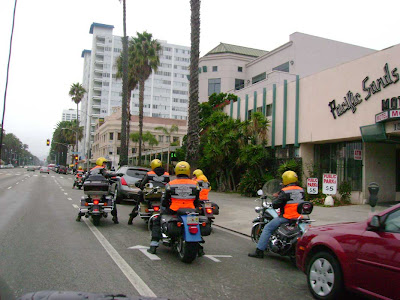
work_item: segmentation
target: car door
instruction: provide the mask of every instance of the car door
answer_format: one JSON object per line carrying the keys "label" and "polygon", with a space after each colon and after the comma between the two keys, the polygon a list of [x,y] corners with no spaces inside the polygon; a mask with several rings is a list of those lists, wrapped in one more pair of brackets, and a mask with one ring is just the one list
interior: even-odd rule
{"label": "car door", "polygon": [[383,230],[377,231],[366,230],[362,236],[361,235],[356,266],[356,272],[352,275],[356,276],[357,288],[361,291],[376,297],[381,296],[393,299],[398,299],[400,295],[400,263],[400,208],[380,217],[384,222]]}

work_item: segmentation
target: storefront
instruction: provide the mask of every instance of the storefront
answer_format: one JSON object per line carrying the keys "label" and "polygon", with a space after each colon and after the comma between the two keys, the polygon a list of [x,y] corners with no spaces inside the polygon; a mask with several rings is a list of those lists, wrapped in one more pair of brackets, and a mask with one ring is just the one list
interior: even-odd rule
{"label": "storefront", "polygon": [[225,112],[236,118],[247,119],[252,111],[262,111],[270,120],[269,147],[283,149],[295,149],[289,152],[303,160],[303,170],[307,171],[311,166],[323,173],[333,173],[338,175],[338,183],[346,179],[352,186],[352,203],[364,203],[369,196],[367,187],[370,182],[376,182],[380,185],[379,201],[391,201],[400,200],[400,51],[400,44],[307,77],[289,82],[285,80],[282,84],[270,82],[266,79],[256,84],[236,92],[240,100],[225,108]]}

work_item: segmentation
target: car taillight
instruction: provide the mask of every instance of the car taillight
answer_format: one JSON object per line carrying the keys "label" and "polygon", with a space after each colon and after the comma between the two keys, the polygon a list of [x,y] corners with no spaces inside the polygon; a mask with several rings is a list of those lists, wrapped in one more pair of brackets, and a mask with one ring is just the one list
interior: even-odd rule
{"label": "car taillight", "polygon": [[157,206],[152,207],[154,208],[154,211],[159,211],[161,209]]}
{"label": "car taillight", "polygon": [[94,205],[98,205],[99,203],[99,199],[94,199],[93,202]]}
{"label": "car taillight", "polygon": [[197,226],[190,226],[188,230],[189,230],[189,233],[194,234],[198,233],[198,229]]}
{"label": "car taillight", "polygon": [[207,214],[211,214],[213,212],[212,208],[206,208],[206,212]]}
{"label": "car taillight", "polygon": [[121,184],[126,186],[127,184],[126,179],[125,181],[124,177],[121,177]]}

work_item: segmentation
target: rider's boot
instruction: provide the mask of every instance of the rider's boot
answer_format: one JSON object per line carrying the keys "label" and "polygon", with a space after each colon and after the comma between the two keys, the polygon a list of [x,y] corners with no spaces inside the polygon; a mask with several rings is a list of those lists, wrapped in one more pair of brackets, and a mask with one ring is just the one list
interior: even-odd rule
{"label": "rider's boot", "polygon": [[253,253],[249,253],[248,255],[249,257],[262,258],[264,257],[264,251],[257,248],[256,247],[256,251]]}
{"label": "rider's boot", "polygon": [[156,254],[157,246],[150,246],[149,250],[148,248],[147,251],[148,252],[152,254]]}
{"label": "rider's boot", "polygon": [[78,213],[78,215],[76,219],[77,222],[80,222],[81,220],[81,213]]}
{"label": "rider's boot", "polygon": [[129,215],[128,225],[132,225],[133,218],[134,219],[138,214],[137,207],[136,209],[135,207]]}
{"label": "rider's boot", "polygon": [[113,216],[112,220],[115,224],[119,224],[118,217],[117,216]]}
{"label": "rider's boot", "polygon": [[198,257],[201,257],[205,255],[204,249],[202,245],[199,244],[198,255]]}

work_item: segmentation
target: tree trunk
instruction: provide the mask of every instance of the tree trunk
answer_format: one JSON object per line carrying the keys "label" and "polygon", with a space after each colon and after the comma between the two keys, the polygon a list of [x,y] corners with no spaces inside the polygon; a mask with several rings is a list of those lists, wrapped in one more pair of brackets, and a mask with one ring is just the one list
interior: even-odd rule
{"label": "tree trunk", "polygon": [[[75,103],[77,104],[77,120],[76,118],[77,122],[76,141],[76,152],[79,152],[78,151],[78,142],[79,126],[79,115],[78,110],[79,112],[78,108],[79,102]],[[77,153],[78,155],[79,157],[79,154]]]}
{"label": "tree trunk", "polygon": [[[126,137],[127,153],[127,157],[129,153],[130,131],[130,127],[131,113],[130,113],[131,91],[128,91],[127,109],[127,115],[126,132]],[[129,158],[127,158],[128,160],[129,163]]]}
{"label": "tree trunk", "polygon": [[119,165],[128,165],[128,156],[127,133],[127,126],[128,118],[127,114],[128,96],[128,39],[126,35],[126,0],[123,0],[123,33],[124,35],[122,41],[123,50],[122,61],[122,69],[123,73],[122,80],[122,97],[121,120],[121,149],[120,154]]}
{"label": "tree trunk", "polygon": [[199,151],[199,119],[198,115],[199,111],[198,100],[198,76],[199,54],[200,32],[200,0],[190,0],[191,10],[191,51],[190,74],[190,84],[189,107],[187,142],[187,148],[186,159],[194,169],[197,165]]}
{"label": "tree trunk", "polygon": [[139,161],[138,165],[141,166],[142,160],[141,162],[142,150],[143,128],[143,117],[144,97],[144,87],[145,83],[144,79],[140,79],[139,84],[139,150],[138,157],[139,155]]}

